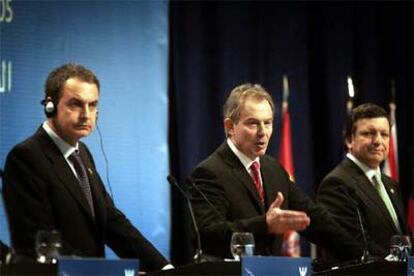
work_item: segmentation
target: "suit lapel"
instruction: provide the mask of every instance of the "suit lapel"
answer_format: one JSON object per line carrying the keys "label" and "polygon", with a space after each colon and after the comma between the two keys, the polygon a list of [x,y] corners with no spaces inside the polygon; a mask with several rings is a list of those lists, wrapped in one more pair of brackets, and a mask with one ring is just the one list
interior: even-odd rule
{"label": "suit lapel", "polygon": [[80,205],[82,209],[86,212],[91,219],[93,219],[90,209],[85,196],[83,196],[83,192],[80,186],[81,185],[77,185],[78,181],[59,149],[54,143],[45,131],[40,127],[37,133],[42,142],[42,149],[45,155],[51,162],[52,167],[52,171],[56,177],[64,186],[72,196]]}
{"label": "suit lapel", "polygon": [[363,204],[368,205],[369,209],[376,214],[380,220],[382,220],[391,227],[396,230],[396,228],[392,219],[385,204],[380,196],[378,192],[363,172],[357,165],[347,158],[346,158],[343,164],[347,167],[346,170],[350,172],[352,176],[355,181],[355,190],[360,192],[361,197]]}
{"label": "suit lapel", "polygon": [[254,184],[253,180],[243,165],[238,158],[233,152],[228,145],[226,141],[219,147],[218,152],[222,157],[227,164],[232,168],[232,172],[236,179],[235,183],[242,183],[245,189],[247,189],[251,199],[255,207],[259,213],[263,214],[265,211],[264,207],[260,200],[258,193]]}
{"label": "suit lapel", "polygon": [[275,172],[275,168],[270,162],[266,162],[266,158],[261,158],[260,160],[261,166],[261,172],[263,185],[265,193],[265,204],[266,208],[275,200],[275,196],[279,190],[278,191],[277,179],[280,179],[276,176]]}

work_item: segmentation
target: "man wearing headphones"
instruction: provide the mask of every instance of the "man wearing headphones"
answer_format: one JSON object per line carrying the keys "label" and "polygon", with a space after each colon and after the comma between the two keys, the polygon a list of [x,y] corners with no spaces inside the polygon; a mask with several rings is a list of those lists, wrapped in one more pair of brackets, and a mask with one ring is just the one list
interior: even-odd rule
{"label": "man wearing headphones", "polygon": [[35,243],[36,233],[41,230],[56,230],[60,232],[63,245],[63,254],[90,257],[104,257],[104,245],[107,244],[120,258],[139,258],[142,270],[156,270],[170,266],[167,261],[156,249],[131,223],[121,211],[117,209],[106,191],[94,164],[93,158],[87,147],[79,140],[92,132],[96,122],[100,87],[98,79],[93,72],[78,64],[66,64],[52,71],[47,78],[45,86],[45,98],[42,102],[48,119],[41,125],[35,134],[12,149],[6,160],[3,187],[4,199],[10,225],[12,245],[16,253],[29,256],[35,256]]}

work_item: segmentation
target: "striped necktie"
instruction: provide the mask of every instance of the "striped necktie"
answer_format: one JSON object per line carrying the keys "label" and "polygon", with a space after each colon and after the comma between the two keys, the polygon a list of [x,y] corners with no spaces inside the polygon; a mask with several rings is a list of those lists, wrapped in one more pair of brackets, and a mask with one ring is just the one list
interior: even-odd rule
{"label": "striped necktie", "polygon": [[252,172],[252,177],[261,202],[264,203],[264,191],[263,186],[261,182],[260,175],[260,164],[256,161],[254,161],[250,167]]}
{"label": "striped necktie", "polygon": [[79,154],[79,151],[75,151],[68,158],[72,163],[73,164],[77,174],[80,186],[85,196],[91,211],[93,218],[95,218],[95,216],[93,204],[93,200],[91,192],[90,184],[86,168]]}

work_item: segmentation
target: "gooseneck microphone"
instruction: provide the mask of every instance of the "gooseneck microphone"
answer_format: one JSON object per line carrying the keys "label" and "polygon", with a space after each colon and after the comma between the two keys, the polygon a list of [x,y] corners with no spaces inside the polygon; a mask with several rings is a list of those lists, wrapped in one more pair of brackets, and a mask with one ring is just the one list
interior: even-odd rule
{"label": "gooseneck microphone", "polygon": [[[196,191],[201,195],[204,200],[209,206],[220,218],[223,222],[227,222],[227,220],[224,215],[220,212],[218,210],[214,204],[209,200],[205,194],[194,182],[189,176],[187,179],[187,180]],[[233,224],[228,224],[229,227],[232,232],[238,232],[240,231],[236,229]]]}
{"label": "gooseneck microphone", "polygon": [[182,195],[183,195],[187,202],[188,208],[194,228],[196,236],[197,243],[197,247],[196,252],[193,258],[196,263],[201,263],[202,261],[202,256],[201,241],[199,229],[195,218],[194,213],[191,202],[186,192],[179,186],[177,181],[174,176],[170,175],[167,178],[168,182],[173,186],[177,188]]}
{"label": "gooseneck microphone", "polygon": [[220,213],[217,209],[212,203],[206,196],[202,190],[195,184],[193,180],[190,177],[186,179],[196,191],[202,196],[204,200],[211,208],[222,220],[226,221],[226,220],[222,213]]}
{"label": "gooseneck microphone", "polygon": [[363,238],[364,245],[363,254],[361,258],[361,262],[363,263],[367,263],[369,259],[370,255],[368,247],[368,244],[366,234],[366,230],[362,222],[362,219],[360,210],[357,204],[356,209],[360,226]]}
{"label": "gooseneck microphone", "polygon": [[361,262],[363,263],[367,263],[370,259],[371,255],[368,248],[368,244],[366,230],[362,221],[361,210],[360,212],[359,204],[354,198],[355,194],[356,196],[356,190],[351,187],[347,187],[339,186],[338,189],[350,198],[356,203],[355,208],[357,213],[358,219],[359,224],[363,239],[363,253],[361,257]]}

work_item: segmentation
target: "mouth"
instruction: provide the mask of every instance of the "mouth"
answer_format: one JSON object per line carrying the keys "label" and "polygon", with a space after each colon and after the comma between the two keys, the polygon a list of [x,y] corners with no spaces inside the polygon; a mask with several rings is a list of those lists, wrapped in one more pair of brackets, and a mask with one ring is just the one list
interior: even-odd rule
{"label": "mouth", "polygon": [[89,125],[78,125],[77,124],[76,129],[81,130],[89,130],[87,131],[91,130],[91,126]]}
{"label": "mouth", "polygon": [[383,155],[384,153],[384,151],[382,150],[371,150],[370,153],[374,155]]}
{"label": "mouth", "polygon": [[258,141],[257,143],[256,141],[256,146],[259,148],[265,148],[267,144],[265,141]]}

